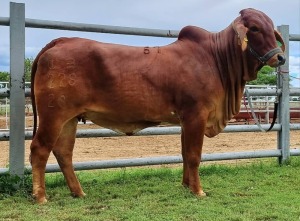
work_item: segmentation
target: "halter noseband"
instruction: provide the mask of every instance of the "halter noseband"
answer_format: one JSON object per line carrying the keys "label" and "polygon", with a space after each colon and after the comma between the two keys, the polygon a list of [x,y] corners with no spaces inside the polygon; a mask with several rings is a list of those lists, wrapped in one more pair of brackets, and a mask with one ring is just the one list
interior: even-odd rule
{"label": "halter noseband", "polygon": [[277,48],[272,49],[263,56],[259,56],[259,54],[248,44],[249,51],[250,51],[252,55],[256,58],[264,65],[266,64],[266,62],[276,54],[278,53],[282,53],[282,52],[281,48],[277,47]]}

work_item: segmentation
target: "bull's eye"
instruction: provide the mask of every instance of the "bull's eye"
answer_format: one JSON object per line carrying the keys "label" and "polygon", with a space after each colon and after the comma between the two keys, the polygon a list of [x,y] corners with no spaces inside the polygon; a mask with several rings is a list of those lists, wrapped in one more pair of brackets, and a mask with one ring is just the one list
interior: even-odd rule
{"label": "bull's eye", "polygon": [[251,32],[259,32],[259,31],[258,27],[254,26],[253,26],[249,28]]}

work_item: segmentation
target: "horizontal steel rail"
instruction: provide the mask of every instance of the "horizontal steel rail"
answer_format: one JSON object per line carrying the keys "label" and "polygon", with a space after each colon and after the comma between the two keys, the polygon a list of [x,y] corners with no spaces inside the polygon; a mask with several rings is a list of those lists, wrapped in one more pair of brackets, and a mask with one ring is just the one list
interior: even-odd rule
{"label": "horizontal steel rail", "polygon": [[[177,126],[171,127],[151,127],[141,130],[132,136],[140,136],[161,135],[173,135],[181,133],[181,128]],[[109,129],[82,129],[77,131],[77,138],[103,137],[110,137],[125,136]],[[222,133],[241,132],[260,132],[260,129],[255,125],[227,125]],[[4,132],[0,132],[0,141],[5,141],[9,140],[10,132],[6,131]],[[25,140],[32,140],[32,131],[25,131]],[[290,124],[290,130],[300,130],[300,124],[294,123],[296,124]],[[281,124],[275,124],[272,131],[280,131],[281,127]],[[264,130],[268,129],[270,125],[268,124],[261,125]]]}
{"label": "horizontal steel rail", "polygon": [[300,96],[300,89],[295,88],[291,88],[290,91],[289,95],[292,96]]}
{"label": "horizontal steel rail", "polygon": [[[181,133],[181,128],[177,126],[170,127],[150,127],[142,130],[131,136],[140,136],[161,135],[175,135]],[[77,131],[77,138],[103,137],[111,137],[126,136],[109,129],[82,129]],[[223,133],[246,132],[261,132],[257,125],[227,125],[223,131]],[[7,141],[9,138],[9,131],[5,132],[0,132],[0,141]],[[290,124],[290,130],[300,130],[300,124]],[[28,140],[32,139],[32,131],[25,131],[25,139]],[[281,131],[281,125],[276,123],[271,131]],[[270,127],[270,124],[261,124],[262,128],[266,130]]]}
{"label": "horizontal steel rail", "polygon": [[[281,93],[282,93],[280,89],[276,90],[277,89],[248,89],[250,97],[251,96],[274,96],[281,95]],[[2,98],[9,97],[10,91],[9,89],[5,88],[0,88],[0,98]],[[290,96],[300,96],[300,89],[296,88],[291,88],[290,91]],[[29,98],[31,93],[30,88],[25,88],[25,96]]]}
{"label": "horizontal steel rail", "polygon": [[[62,30],[77,31],[88,32],[105,33],[116,34],[133,35],[144,36],[161,37],[165,37],[174,38],[178,37],[179,31],[175,30],[150,29],[146,28],[123,27],[119,26],[100,25],[96,24],[89,24],[69,22],[53,21],[45,20],[31,19],[25,18],[25,27],[32,28],[51,29]],[[0,17],[0,25],[9,26],[9,18],[5,17]]]}
{"label": "horizontal steel rail", "polygon": [[289,36],[289,40],[292,41],[300,41],[300,34],[290,34]]}
{"label": "horizontal steel rail", "polygon": [[[10,97],[10,89],[8,88],[0,88],[0,98],[3,98]],[[31,91],[30,93],[30,88],[25,88],[25,95],[26,97],[30,97]]]}
{"label": "horizontal steel rail", "polygon": [[[33,19],[25,18],[25,26],[29,28],[53,29],[59,30],[80,31],[87,32],[106,33],[115,34],[136,35],[143,36],[162,37],[177,38],[180,30],[171,30],[153,29],[143,28],[125,27],[117,26],[101,25],[93,24],[77,23],[71,22],[51,21],[47,20]],[[5,26],[9,26],[10,22],[10,17],[0,17],[0,25]],[[289,41],[300,41],[300,34],[289,34]]]}
{"label": "horizontal steel rail", "polygon": [[[281,93],[282,93],[280,89],[276,90],[277,89],[248,89],[250,97],[251,96],[274,96],[281,95]],[[9,96],[10,92],[9,88],[0,88],[0,98],[10,97]],[[290,91],[290,96],[300,96],[300,89],[296,88],[291,88]],[[30,97],[30,88],[25,88],[25,95],[26,97]]]}
{"label": "horizontal steel rail", "polygon": [[[123,159],[105,160],[97,161],[81,162],[77,162],[73,164],[76,171],[85,170],[104,169],[115,168],[127,167],[142,166],[156,165],[169,164],[175,164],[182,163],[182,156],[162,156],[160,157],[153,157],[139,158]],[[203,162],[221,160],[249,159],[256,158],[277,157],[281,157],[281,150],[261,150],[259,151],[233,152],[221,153],[203,154],[201,160]],[[56,172],[60,172],[61,171],[58,164],[48,164],[46,167],[46,173]],[[291,156],[300,156],[300,149],[291,149]],[[6,173],[8,172],[8,168],[0,168],[0,174]],[[32,168],[31,166],[26,166],[26,170],[31,173]]]}
{"label": "horizontal steel rail", "polygon": [[8,17],[0,17],[0,25],[5,26],[9,26],[10,24],[10,18]]}

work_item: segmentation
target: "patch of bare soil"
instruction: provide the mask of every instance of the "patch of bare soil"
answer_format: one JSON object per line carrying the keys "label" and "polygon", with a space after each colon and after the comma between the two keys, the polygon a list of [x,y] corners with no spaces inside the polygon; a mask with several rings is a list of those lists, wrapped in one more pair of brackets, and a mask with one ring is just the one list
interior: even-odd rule
{"label": "patch of bare soil", "polygon": [[[76,162],[115,159],[134,158],[154,156],[163,156],[180,155],[181,153],[180,135],[162,135],[158,136],[134,136],[95,138],[76,138],[73,161]],[[236,152],[234,151],[248,151],[270,149],[276,149],[277,145],[277,133],[275,132],[264,133],[260,132],[249,132],[245,133],[222,133],[213,138],[205,138],[203,150],[203,153]],[[1,144],[0,167],[2,168],[8,166],[9,146],[9,141],[2,141]],[[300,131],[291,131],[291,148],[300,148]],[[25,162],[27,166],[29,163],[28,159],[31,141],[26,141]],[[94,125],[79,125],[79,129],[86,128],[100,128]],[[48,163],[56,163],[56,159],[51,155]],[[0,119],[0,127],[5,128],[5,121]],[[26,122],[27,126],[32,126],[32,121],[30,120]]]}

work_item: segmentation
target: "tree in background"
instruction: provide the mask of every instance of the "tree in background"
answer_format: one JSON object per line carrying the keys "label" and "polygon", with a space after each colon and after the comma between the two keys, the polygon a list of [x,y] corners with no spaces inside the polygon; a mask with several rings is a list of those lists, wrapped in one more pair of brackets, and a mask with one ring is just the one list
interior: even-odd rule
{"label": "tree in background", "polygon": [[31,80],[31,68],[34,60],[31,56],[30,58],[25,58],[25,80],[26,82],[30,82]]}
{"label": "tree in background", "polygon": [[[31,80],[31,68],[34,60],[31,56],[31,58],[26,58],[24,62],[25,66],[24,70],[25,76],[25,80],[26,82],[30,82]],[[9,72],[4,72],[0,71],[0,81],[7,82],[9,81]]]}
{"label": "tree in background", "polygon": [[252,85],[276,85],[277,83],[277,79],[276,77],[277,73],[275,72],[275,68],[273,68],[269,66],[264,66],[259,72],[256,80],[255,80],[248,82],[247,83],[247,84]]}
{"label": "tree in background", "polygon": [[0,81],[3,82],[8,82],[9,80],[9,72],[0,72]]}

